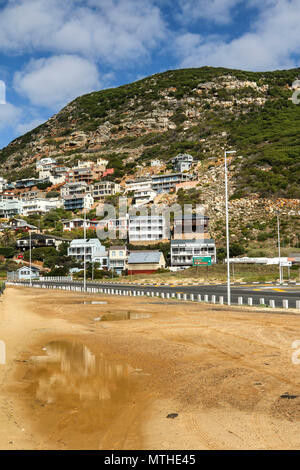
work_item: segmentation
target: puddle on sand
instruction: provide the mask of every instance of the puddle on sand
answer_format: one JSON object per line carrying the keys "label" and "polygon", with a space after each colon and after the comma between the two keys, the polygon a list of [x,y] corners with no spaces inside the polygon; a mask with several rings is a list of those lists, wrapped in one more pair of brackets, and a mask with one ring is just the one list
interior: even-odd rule
{"label": "puddle on sand", "polygon": [[107,304],[107,301],[83,301],[85,302],[81,302],[85,305],[96,305]]}
{"label": "puddle on sand", "polygon": [[102,448],[102,440],[109,431],[114,435],[114,426],[122,436],[122,419],[117,418],[128,408],[132,407],[143,376],[126,363],[121,363],[108,360],[103,354],[95,355],[85,345],[62,341],[56,341],[48,344],[43,349],[47,355],[32,357],[27,371],[24,378],[25,382],[30,382],[25,392],[30,396],[41,431],[54,438],[61,448],[72,448],[85,449]]}
{"label": "puddle on sand", "polygon": [[123,312],[109,313],[105,314],[100,317],[100,321],[112,321],[129,320],[146,319],[151,317],[151,315],[150,314],[142,313],[136,313],[128,311],[129,312]]}

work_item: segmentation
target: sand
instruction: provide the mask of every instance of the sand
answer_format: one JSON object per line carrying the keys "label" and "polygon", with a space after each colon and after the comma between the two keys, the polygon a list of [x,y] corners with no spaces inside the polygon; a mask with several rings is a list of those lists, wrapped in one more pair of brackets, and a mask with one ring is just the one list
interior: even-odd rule
{"label": "sand", "polygon": [[[0,301],[0,340],[7,342],[7,365],[0,365],[0,449],[296,449],[300,448],[300,365],[292,363],[292,343],[300,338],[299,316],[288,313],[269,313],[155,299],[100,296],[24,288],[8,287]],[[176,418],[166,418],[169,413],[177,413]],[[92,301],[108,302],[101,304],[83,303]]]}

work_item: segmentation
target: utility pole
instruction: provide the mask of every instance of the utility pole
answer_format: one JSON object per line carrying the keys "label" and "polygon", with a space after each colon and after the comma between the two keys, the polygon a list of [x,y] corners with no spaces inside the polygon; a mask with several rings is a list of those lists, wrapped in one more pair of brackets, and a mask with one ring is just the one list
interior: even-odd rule
{"label": "utility pole", "polygon": [[227,304],[231,306],[231,298],[230,277],[230,262],[229,257],[230,259],[229,238],[229,224],[228,203],[228,185],[227,164],[227,154],[232,154],[237,152],[235,151],[225,151],[225,200],[226,222],[226,240],[227,262]]}
{"label": "utility pole", "polygon": [[86,209],[84,205],[84,284],[83,289],[85,293],[86,291]]}
{"label": "utility pole", "polygon": [[280,236],[280,225],[279,216],[277,213],[277,217],[278,235],[278,248],[279,266],[279,270],[280,284],[282,284],[282,276],[281,259],[281,253]]}
{"label": "utility pole", "polygon": [[30,288],[32,285],[32,254],[31,249],[32,251],[31,244],[32,244],[31,237],[31,232],[29,229],[29,241],[30,245],[29,250],[29,256],[30,272]]}

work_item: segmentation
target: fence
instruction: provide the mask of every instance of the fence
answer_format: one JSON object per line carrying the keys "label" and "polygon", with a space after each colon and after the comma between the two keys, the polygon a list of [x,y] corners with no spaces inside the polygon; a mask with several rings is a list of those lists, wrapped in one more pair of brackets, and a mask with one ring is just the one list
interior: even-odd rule
{"label": "fence", "polygon": [[[159,297],[163,299],[171,299],[179,301],[190,301],[196,303],[208,303],[224,305],[224,296],[190,293],[162,292],[152,290],[145,286],[144,290],[133,288],[134,287],[128,288],[115,285],[116,286],[107,285],[111,287],[90,286],[86,286],[86,293],[95,294],[99,294],[127,296],[136,296]],[[253,297],[245,297],[239,296],[236,304],[240,306],[245,305],[249,307],[255,306],[260,307],[267,307],[271,309],[278,308],[288,309],[293,308],[300,311],[300,300],[295,300],[295,307],[292,307],[288,299],[271,299],[259,298],[259,302],[255,304]],[[82,284],[75,284],[70,282],[66,284],[48,284],[47,281],[51,282],[51,278],[45,278],[41,281],[32,280],[32,287],[56,290],[64,290],[76,292],[84,292],[84,288]],[[7,282],[8,285],[19,285],[30,286],[29,281],[20,281],[16,282]],[[59,278],[55,278],[56,282]]]}

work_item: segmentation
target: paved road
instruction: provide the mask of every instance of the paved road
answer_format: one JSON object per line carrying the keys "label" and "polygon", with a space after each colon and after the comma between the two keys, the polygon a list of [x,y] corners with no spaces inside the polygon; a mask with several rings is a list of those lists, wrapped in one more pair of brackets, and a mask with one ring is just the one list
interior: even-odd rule
{"label": "paved road", "polygon": [[[238,305],[238,298],[242,296],[244,304],[247,304],[247,299],[251,297],[253,300],[253,305],[261,305],[260,299],[264,299],[264,304],[269,305],[270,300],[273,299],[276,307],[283,307],[283,299],[288,299],[290,308],[295,308],[297,299],[300,301],[300,286],[286,286],[259,284],[247,284],[245,285],[233,285],[231,288],[231,302]],[[187,294],[187,299],[190,299],[190,294],[199,295],[208,295],[210,301],[212,295],[216,295],[216,300],[218,303],[220,295],[224,297],[224,302],[227,303],[227,284],[190,286],[158,286],[154,285],[142,286],[123,283],[115,283],[87,282],[87,287],[110,288],[140,291],[145,293],[150,292],[176,293]],[[42,281],[39,283],[51,286],[66,285],[83,286],[83,283],[78,281],[69,282],[47,281]],[[35,285],[40,282],[34,281]]]}

